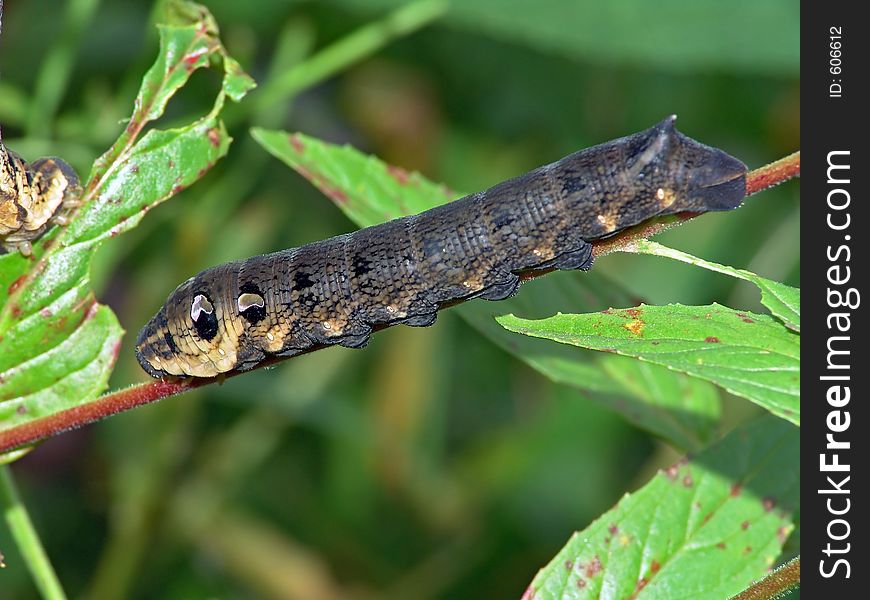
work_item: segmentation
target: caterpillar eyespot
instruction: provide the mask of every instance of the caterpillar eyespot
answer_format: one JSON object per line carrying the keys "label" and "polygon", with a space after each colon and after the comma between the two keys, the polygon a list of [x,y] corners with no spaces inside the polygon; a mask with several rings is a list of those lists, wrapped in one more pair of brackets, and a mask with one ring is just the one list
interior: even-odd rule
{"label": "caterpillar eyespot", "polygon": [[[208,298],[202,294],[197,294],[192,301],[190,312],[190,316],[193,323],[193,329],[199,338],[207,342],[215,338],[218,332],[218,324],[217,319],[214,313],[214,307]],[[175,346],[175,351],[178,352],[178,347],[173,342],[169,342],[170,347]]]}
{"label": "caterpillar eyespot", "polygon": [[244,312],[255,307],[263,308],[265,304],[262,296],[252,293],[244,293],[239,296],[237,304],[240,312]]}
{"label": "caterpillar eyespot", "polygon": [[191,310],[190,314],[193,321],[198,321],[202,313],[211,314],[214,312],[214,308],[206,296],[199,294],[195,296],[191,306]]}
{"label": "caterpillar eyespot", "polygon": [[300,247],[225,264],[204,271],[179,286],[138,336],[136,351],[141,366],[152,376],[213,377],[225,372],[250,370],[265,359],[283,358],[328,345],[365,347],[373,330],[397,324],[424,326],[434,324],[439,308],[475,298],[499,301],[517,293],[524,272],[557,269],[589,269],[592,265],[592,243],[659,215],[736,209],[745,195],[746,165],[721,150],[706,146],[676,131],[673,116],[644,131],[571,154],[561,160],[472,195],[422,213]]}

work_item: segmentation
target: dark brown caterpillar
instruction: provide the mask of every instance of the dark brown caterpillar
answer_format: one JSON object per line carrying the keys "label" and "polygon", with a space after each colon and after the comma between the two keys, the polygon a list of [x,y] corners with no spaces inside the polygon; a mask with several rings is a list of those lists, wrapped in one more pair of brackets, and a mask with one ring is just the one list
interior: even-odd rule
{"label": "dark brown caterpillar", "polygon": [[266,358],[287,357],[325,345],[364,347],[374,329],[397,324],[426,327],[434,322],[439,307],[474,298],[502,300],[516,293],[523,272],[547,269],[590,269],[592,262],[591,243],[657,215],[737,208],[745,194],[746,165],[722,151],[697,142],[675,131],[673,115],[646,131],[590,148],[481,192],[425,212],[297,248],[221,265],[204,271],[180,285],[137,337],[137,358],[145,370],[154,377],[175,376],[209,377],[235,370],[249,370]]}

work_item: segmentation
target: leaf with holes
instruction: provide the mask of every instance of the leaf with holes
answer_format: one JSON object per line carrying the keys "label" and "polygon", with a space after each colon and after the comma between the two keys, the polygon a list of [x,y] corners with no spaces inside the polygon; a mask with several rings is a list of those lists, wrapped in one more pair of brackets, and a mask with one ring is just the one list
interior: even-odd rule
{"label": "leaf with holes", "polygon": [[[453,309],[495,343],[551,379],[594,394],[594,398],[622,414],[634,423],[663,437],[682,449],[697,449],[710,440],[718,420],[720,405],[716,390],[706,382],[694,380],[657,366],[639,369],[622,357],[602,357],[538,340],[510,335],[493,320],[494,316],[512,311],[532,317],[542,317],[568,307],[595,307],[629,303],[629,297],[605,278],[564,274],[545,277],[526,284],[518,296],[495,304],[476,300]],[[254,129],[251,134],[264,148],[308,179],[336,203],[358,226],[365,227],[405,215],[418,213],[454,199],[460,195],[427,180],[418,173],[410,173],[363,154],[349,146],[340,147],[300,134]]]}
{"label": "leaf with holes", "polygon": [[716,600],[733,596],[765,573],[773,565],[793,527],[793,516],[799,505],[800,476],[794,461],[800,450],[799,429],[779,419],[767,416],[737,429],[690,460],[684,459],[658,474],[637,492],[625,495],[618,504],[582,531],[574,534],[565,547],[537,574],[523,599],[528,600],[606,598],[687,598]]}
{"label": "leaf with holes", "polygon": [[583,314],[559,314],[542,320],[528,320],[510,315],[498,318],[499,323],[510,331],[584,348],[614,352],[664,366],[714,383],[735,394],[753,401],[775,414],[796,424],[800,425],[800,336],[769,316],[737,311],[717,304],[709,306],[686,306],[674,304],[665,306],[645,306],[629,309],[612,309],[601,313]]}
{"label": "leaf with holes", "polygon": [[[0,257],[0,429],[7,429],[75,407],[94,399],[105,387],[124,331],[110,309],[97,303],[89,283],[90,260],[100,243],[134,227],[148,210],[195,182],[227,151],[230,140],[219,118],[225,95],[238,100],[254,83],[225,52],[207,9],[193,3],[176,1],[169,4],[176,10],[169,24],[160,26],[160,56],[145,76],[126,129],[109,151],[96,161],[82,197],[82,204],[66,227],[56,228],[34,244],[32,258],[10,253]],[[172,130],[151,130],[142,135],[145,126],[162,115],[168,100],[185,84],[195,69],[222,64],[225,76],[211,113],[192,123]]]}

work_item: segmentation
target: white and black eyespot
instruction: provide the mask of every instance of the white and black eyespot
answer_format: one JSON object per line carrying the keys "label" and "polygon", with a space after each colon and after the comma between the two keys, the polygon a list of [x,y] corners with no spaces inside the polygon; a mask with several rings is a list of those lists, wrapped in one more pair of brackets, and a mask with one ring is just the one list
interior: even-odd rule
{"label": "white and black eyespot", "polygon": [[204,340],[209,341],[213,339],[217,333],[218,329],[217,320],[213,305],[206,295],[202,294],[195,295],[191,305],[190,314],[195,329],[200,338]]}
{"label": "white and black eyespot", "polygon": [[239,312],[250,324],[255,324],[264,319],[266,315],[265,308],[265,299],[256,286],[252,283],[245,283],[240,288],[240,294],[237,299],[237,307]]}

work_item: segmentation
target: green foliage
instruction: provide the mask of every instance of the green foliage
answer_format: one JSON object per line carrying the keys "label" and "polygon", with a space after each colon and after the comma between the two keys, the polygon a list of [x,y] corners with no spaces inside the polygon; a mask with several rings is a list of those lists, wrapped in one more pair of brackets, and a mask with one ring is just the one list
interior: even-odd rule
{"label": "green foliage", "polygon": [[731,392],[751,400],[796,424],[800,423],[800,338],[771,317],[749,312],[742,312],[715,304],[708,306],[641,306],[628,309],[613,309],[600,313],[577,315],[560,314],[543,320],[531,321],[510,315],[499,319],[500,323],[511,331],[554,340],[563,343],[636,357],[716,383]]}
{"label": "green foliage", "polygon": [[768,416],[738,429],[693,458],[683,460],[660,472],[638,491],[623,497],[618,504],[573,538],[535,578],[526,597],[538,600],[611,597],[716,599],[732,597],[772,566],[792,528],[792,512],[799,503],[799,472],[792,463],[800,448],[799,429]]}
{"label": "green foliage", "polygon": [[632,244],[626,251],[641,254],[650,254],[670,258],[747,281],[755,284],[761,292],[761,302],[766,307],[790,329],[800,332],[800,289],[789,286],[757,275],[748,271],[738,269],[704,260],[664,246],[653,241],[641,239]]}

